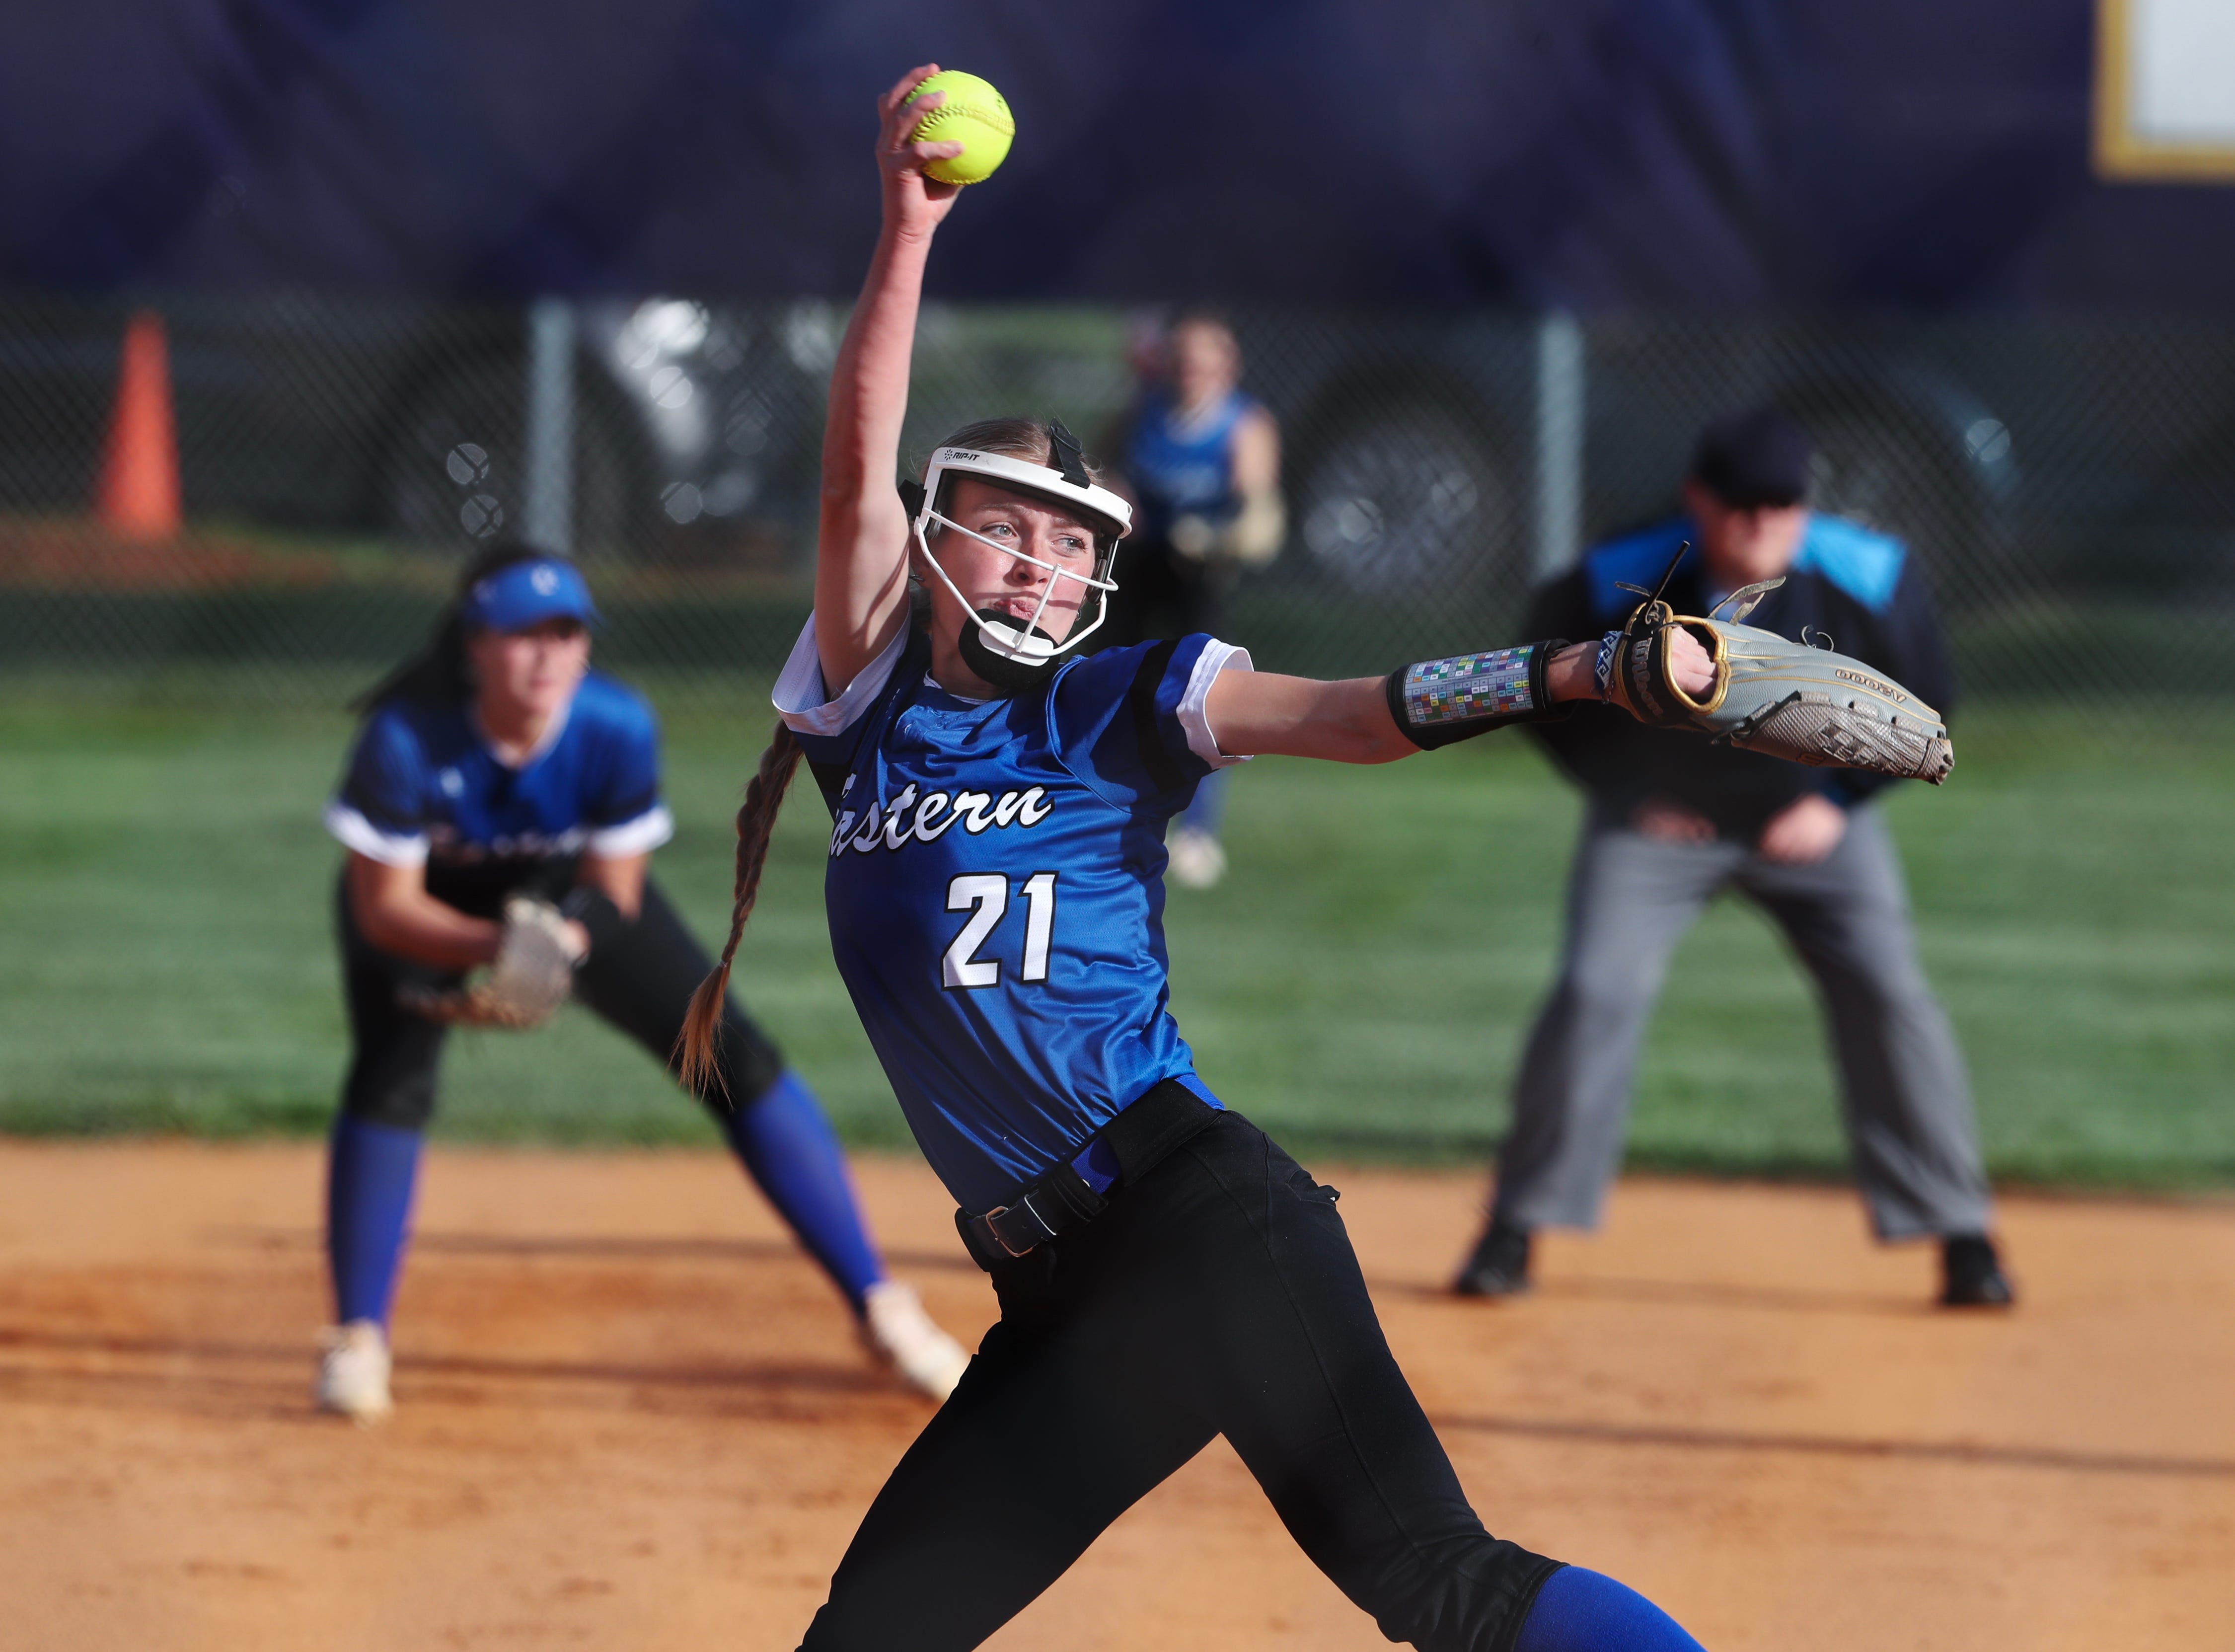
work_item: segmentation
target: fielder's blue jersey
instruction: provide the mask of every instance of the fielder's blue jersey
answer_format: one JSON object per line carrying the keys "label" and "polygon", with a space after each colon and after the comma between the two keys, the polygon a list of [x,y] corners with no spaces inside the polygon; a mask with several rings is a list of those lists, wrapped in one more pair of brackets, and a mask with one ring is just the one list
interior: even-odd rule
{"label": "fielder's blue jersey", "polygon": [[672,836],[672,818],[660,796],[657,724],[646,702],[617,681],[592,672],[526,760],[515,768],[498,759],[480,731],[470,705],[398,698],[374,708],[360,731],[340,787],[324,812],[328,829],[351,849],[388,864],[427,866],[429,889],[441,895],[445,883],[500,888],[508,869],[523,872],[589,852],[616,857],[646,852]]}
{"label": "fielder's blue jersey", "polygon": [[1176,1078],[1205,1096],[1169,1006],[1163,921],[1165,826],[1212,768],[1226,766],[1204,717],[1203,700],[1220,670],[1249,667],[1246,653],[1205,636],[1112,650],[1065,664],[1042,688],[980,704],[951,695],[928,679],[929,639],[911,627],[835,700],[826,695],[810,621],[777,685],[776,705],[800,739],[833,815],[825,892],[834,954],[866,1030],[927,1159],[960,1204],[975,1213],[999,1204],[1078,1150],[1090,1134],[1160,1081]]}
{"label": "fielder's blue jersey", "polygon": [[1139,500],[1139,533],[1161,539],[1176,516],[1193,514],[1220,524],[1234,516],[1243,503],[1233,481],[1233,436],[1236,425],[1259,404],[1244,393],[1234,390],[1196,417],[1183,417],[1169,392],[1156,392],[1142,401],[1130,430],[1123,463]]}

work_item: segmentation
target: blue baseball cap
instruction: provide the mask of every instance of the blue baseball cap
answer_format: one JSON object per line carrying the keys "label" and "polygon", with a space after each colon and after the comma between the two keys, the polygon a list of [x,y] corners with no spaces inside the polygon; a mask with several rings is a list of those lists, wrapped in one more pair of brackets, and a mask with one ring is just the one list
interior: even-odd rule
{"label": "blue baseball cap", "polygon": [[597,611],[582,575],[572,564],[554,559],[540,558],[507,566],[473,585],[460,609],[461,616],[469,626],[503,632],[521,631],[552,619],[565,618],[589,624],[598,620]]}

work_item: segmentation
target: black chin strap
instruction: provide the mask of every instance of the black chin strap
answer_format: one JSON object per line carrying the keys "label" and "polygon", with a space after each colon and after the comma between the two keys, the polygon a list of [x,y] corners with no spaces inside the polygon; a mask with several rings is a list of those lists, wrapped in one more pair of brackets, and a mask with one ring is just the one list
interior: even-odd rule
{"label": "black chin strap", "polygon": [[1025,692],[1048,679],[1063,662],[1061,656],[1054,653],[1038,660],[1020,660],[994,651],[983,639],[981,626],[989,621],[1040,639],[1053,646],[1054,639],[1038,626],[1026,626],[1006,612],[989,608],[978,611],[972,622],[966,622],[960,639],[960,651],[965,664],[982,680],[1006,695]]}

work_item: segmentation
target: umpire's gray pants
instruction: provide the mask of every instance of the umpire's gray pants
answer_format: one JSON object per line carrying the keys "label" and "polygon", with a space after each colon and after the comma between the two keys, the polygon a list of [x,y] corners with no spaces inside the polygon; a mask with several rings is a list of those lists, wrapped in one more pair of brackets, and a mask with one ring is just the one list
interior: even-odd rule
{"label": "umpire's gray pants", "polygon": [[1825,861],[1808,867],[1773,864],[1740,843],[1683,844],[1657,841],[1603,818],[1588,819],[1571,875],[1564,956],[1558,980],[1530,1035],[1516,1085],[1514,1123],[1499,1164],[1493,1212],[1498,1223],[1522,1229],[1597,1226],[1606,1187],[1619,1166],[1638,1049],[1675,946],[1711,897],[1727,884],[1745,892],[1777,920],[1820,987],[1839,1072],[1845,1126],[1872,1226],[1881,1240],[1988,1230],[1991,1211],[1962,1055],[1916,957],[1901,868],[1877,810],[1853,810],[1843,841]]}

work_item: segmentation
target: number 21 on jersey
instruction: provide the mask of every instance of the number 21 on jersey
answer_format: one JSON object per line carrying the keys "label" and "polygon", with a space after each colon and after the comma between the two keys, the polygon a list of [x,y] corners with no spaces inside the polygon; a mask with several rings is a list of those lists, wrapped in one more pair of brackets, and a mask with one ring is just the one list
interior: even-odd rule
{"label": "number 21 on jersey", "polygon": [[[1010,886],[1007,875],[997,872],[955,875],[947,885],[947,910],[972,914],[944,953],[941,961],[942,986],[948,988],[975,988],[995,986],[1000,982],[1001,964],[998,958],[980,959],[974,955],[1004,917],[1009,905]],[[1046,980],[1055,906],[1057,873],[1042,870],[1024,880],[1021,888],[1026,908],[1023,960],[1017,979],[1028,984]]]}

